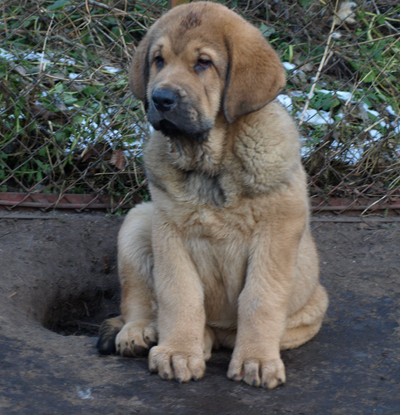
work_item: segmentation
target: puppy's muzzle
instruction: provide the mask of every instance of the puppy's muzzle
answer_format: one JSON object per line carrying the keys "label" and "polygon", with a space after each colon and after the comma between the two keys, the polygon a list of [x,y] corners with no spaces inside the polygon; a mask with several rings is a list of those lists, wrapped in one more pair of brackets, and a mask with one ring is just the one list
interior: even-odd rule
{"label": "puppy's muzzle", "polygon": [[157,111],[164,113],[169,111],[173,109],[177,104],[178,100],[178,96],[172,91],[164,88],[156,89],[152,92],[151,99]]}
{"label": "puppy's muzzle", "polygon": [[150,105],[148,113],[148,119],[156,131],[160,131],[166,136],[172,138],[186,138],[193,141],[201,142],[207,140],[208,134],[213,126],[213,121],[201,115],[203,114],[196,110],[196,99],[183,98],[178,88],[174,88],[161,87],[154,87],[150,96]]}

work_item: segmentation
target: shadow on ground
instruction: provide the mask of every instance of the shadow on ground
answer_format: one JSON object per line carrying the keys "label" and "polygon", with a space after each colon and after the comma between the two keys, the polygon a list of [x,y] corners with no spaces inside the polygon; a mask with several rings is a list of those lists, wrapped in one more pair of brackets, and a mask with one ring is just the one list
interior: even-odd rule
{"label": "shadow on ground", "polygon": [[208,364],[205,377],[199,382],[179,385],[175,382],[166,382],[147,372],[147,359],[132,359],[98,355],[95,348],[97,326],[106,316],[118,311],[119,293],[116,269],[116,238],[121,218],[107,218],[102,215],[59,215],[25,219],[0,218],[0,414],[5,414],[152,414],[299,414],[310,415],[363,414],[400,414],[400,223],[378,224],[359,223],[353,224],[314,222],[313,229],[321,256],[321,278],[329,293],[331,303],[324,325],[317,337],[299,349],[283,352],[287,373],[287,385],[272,391],[257,389],[230,381],[225,377],[230,357],[230,351],[216,351]]}

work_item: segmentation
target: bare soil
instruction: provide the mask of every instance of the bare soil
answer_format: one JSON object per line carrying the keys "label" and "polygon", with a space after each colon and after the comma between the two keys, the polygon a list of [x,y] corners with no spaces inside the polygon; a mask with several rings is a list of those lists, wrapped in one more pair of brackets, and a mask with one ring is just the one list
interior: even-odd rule
{"label": "bare soil", "polygon": [[182,384],[167,382],[148,374],[146,358],[131,359],[114,356],[100,356],[95,348],[98,325],[108,315],[118,313],[119,293],[116,265],[116,237],[122,219],[101,214],[66,214],[8,213],[1,211],[0,216],[0,414],[85,414],[266,414],[345,415],[400,414],[400,222],[380,223],[367,221],[359,223],[323,223],[320,218],[313,222],[313,230],[321,255],[321,278],[330,295],[330,306],[322,330],[313,340],[296,350],[283,352],[287,373],[287,384],[271,392],[230,381],[225,377],[231,352],[226,350],[214,352],[204,378],[196,383]]}

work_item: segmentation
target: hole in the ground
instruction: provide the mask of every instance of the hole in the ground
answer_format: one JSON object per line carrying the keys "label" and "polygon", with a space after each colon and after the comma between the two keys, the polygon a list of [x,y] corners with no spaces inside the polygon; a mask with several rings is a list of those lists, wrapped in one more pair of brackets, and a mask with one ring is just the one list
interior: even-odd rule
{"label": "hole in the ground", "polygon": [[119,314],[119,305],[120,301],[118,293],[111,290],[102,291],[101,289],[93,292],[80,294],[79,296],[70,296],[65,300],[58,300],[48,310],[44,326],[48,329],[62,335],[76,335],[97,336],[100,325],[106,318]]}

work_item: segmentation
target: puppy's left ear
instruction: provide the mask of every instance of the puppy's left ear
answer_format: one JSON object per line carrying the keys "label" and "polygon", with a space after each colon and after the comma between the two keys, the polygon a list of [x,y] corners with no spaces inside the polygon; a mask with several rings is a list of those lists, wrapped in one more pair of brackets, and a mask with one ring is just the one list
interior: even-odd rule
{"label": "puppy's left ear", "polygon": [[136,49],[131,65],[129,69],[129,80],[131,89],[134,95],[139,99],[145,103],[145,107],[147,108],[147,101],[146,94],[150,71],[148,54],[152,41],[152,32],[151,29],[141,41]]}
{"label": "puppy's left ear", "polygon": [[284,68],[277,54],[264,38],[258,30],[247,23],[243,21],[245,27],[241,30],[237,27],[229,31],[231,33],[225,38],[229,61],[228,65],[224,95],[223,104],[224,114],[226,119],[230,124],[240,117],[252,112],[259,110],[275,98],[286,85],[286,77]]}

